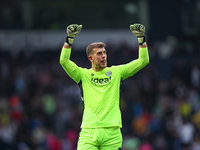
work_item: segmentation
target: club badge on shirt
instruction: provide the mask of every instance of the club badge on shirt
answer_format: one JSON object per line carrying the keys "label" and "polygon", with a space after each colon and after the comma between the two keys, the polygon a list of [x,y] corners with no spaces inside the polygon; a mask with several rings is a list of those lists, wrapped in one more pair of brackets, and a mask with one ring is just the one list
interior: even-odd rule
{"label": "club badge on shirt", "polygon": [[110,70],[104,74],[107,76],[111,76],[112,74],[112,73]]}

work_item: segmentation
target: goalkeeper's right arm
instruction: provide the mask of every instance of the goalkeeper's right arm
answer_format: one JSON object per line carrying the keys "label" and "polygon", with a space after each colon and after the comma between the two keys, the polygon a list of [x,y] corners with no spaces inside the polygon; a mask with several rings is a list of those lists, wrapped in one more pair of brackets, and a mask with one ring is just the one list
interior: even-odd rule
{"label": "goalkeeper's right arm", "polygon": [[70,60],[71,51],[71,47],[73,42],[74,37],[80,33],[82,26],[83,25],[73,25],[75,24],[68,26],[67,29],[67,34],[68,34],[65,41],[64,45],[63,45],[60,57],[60,63],[63,68],[69,76],[77,82],[78,82],[78,79],[75,79],[75,76],[76,78],[79,71],[79,68],[75,63]]}
{"label": "goalkeeper's right arm", "polygon": [[78,76],[77,76],[79,73],[80,68],[72,61],[70,59],[71,51],[71,47],[69,47],[65,45],[62,48],[61,54],[60,57],[60,63],[62,67],[71,78],[78,83],[79,81],[78,77],[77,79]]}

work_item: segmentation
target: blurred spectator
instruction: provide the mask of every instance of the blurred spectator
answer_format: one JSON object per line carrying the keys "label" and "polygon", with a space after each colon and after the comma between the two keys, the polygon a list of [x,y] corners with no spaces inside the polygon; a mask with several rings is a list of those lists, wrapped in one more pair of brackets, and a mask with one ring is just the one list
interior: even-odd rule
{"label": "blurred spectator", "polygon": [[163,59],[166,59],[172,56],[175,52],[178,46],[178,42],[176,38],[177,37],[171,36],[167,36],[169,37],[166,37],[165,41],[161,43],[160,44],[158,47],[158,56]]}
{"label": "blurred spectator", "polygon": [[143,140],[139,148],[139,150],[153,150],[153,146],[152,145],[147,139],[143,139]]}
{"label": "blurred spectator", "polygon": [[189,122],[187,118],[183,117],[183,121],[182,122],[178,128],[178,132],[180,140],[182,147],[183,150],[187,150],[191,149],[191,145],[193,140],[194,134],[195,133],[194,126],[193,127],[192,123]]}
{"label": "blurred spectator", "polygon": [[196,65],[195,63],[193,67],[192,65],[191,72],[191,78],[190,76],[192,86],[196,88],[199,88],[200,86],[200,71],[199,66],[196,62]]}
{"label": "blurred spectator", "polygon": [[155,150],[166,150],[167,148],[167,143],[165,138],[163,134],[161,133],[157,135],[154,140],[154,144],[153,142]]}
{"label": "blurred spectator", "polygon": [[141,143],[140,139],[138,137],[131,135],[133,136],[128,136],[124,138],[123,143],[123,150],[138,150]]}
{"label": "blurred spectator", "polygon": [[200,144],[199,135],[197,133],[194,137],[194,139],[191,146],[191,150],[200,150]]}

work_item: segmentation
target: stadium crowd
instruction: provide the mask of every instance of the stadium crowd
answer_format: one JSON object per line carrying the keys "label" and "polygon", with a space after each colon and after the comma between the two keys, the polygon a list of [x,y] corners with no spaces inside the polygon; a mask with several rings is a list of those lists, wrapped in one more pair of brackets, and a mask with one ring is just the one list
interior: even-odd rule
{"label": "stadium crowd", "polygon": [[[123,125],[122,131],[123,137],[123,150],[200,150],[200,61],[200,45],[180,47],[180,43],[173,37],[169,37],[165,40],[160,42],[147,42],[149,48],[150,62],[147,66],[137,73],[132,77],[125,80],[122,85],[121,94],[121,106]],[[78,87],[75,83],[65,72],[60,65],[59,62],[61,47],[56,50],[49,49],[42,51],[29,52],[25,50],[15,53],[0,49],[0,150],[75,150],[79,132],[83,110]],[[138,57],[138,47],[130,47],[124,40],[118,48],[108,42],[106,47],[108,55],[108,66],[127,63]],[[76,50],[72,48],[72,52],[71,59],[78,65],[82,67],[90,68],[90,64],[84,50]]]}

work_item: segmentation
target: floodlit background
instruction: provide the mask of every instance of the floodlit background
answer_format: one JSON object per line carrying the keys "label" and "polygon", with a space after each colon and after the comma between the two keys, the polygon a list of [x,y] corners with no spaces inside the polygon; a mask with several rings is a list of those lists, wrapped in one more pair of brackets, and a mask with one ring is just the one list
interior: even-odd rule
{"label": "floodlit background", "polygon": [[82,24],[83,28],[81,32],[75,39],[72,49],[71,60],[81,67],[90,68],[90,63],[87,59],[85,52],[86,46],[93,42],[100,41],[105,42],[108,55],[108,66],[128,63],[138,57],[138,47],[137,38],[128,30],[131,23],[143,23],[146,27],[146,38],[149,50],[150,62],[147,66],[133,76],[123,82],[121,94],[121,107],[123,122],[122,132],[123,136],[123,150],[200,150],[200,26],[200,0],[108,0],[41,0],[8,0],[0,2],[0,150],[76,150],[76,145],[78,138],[83,110],[78,87],[75,83],[64,71],[59,63],[60,54],[66,35],[66,27],[71,24]]}

